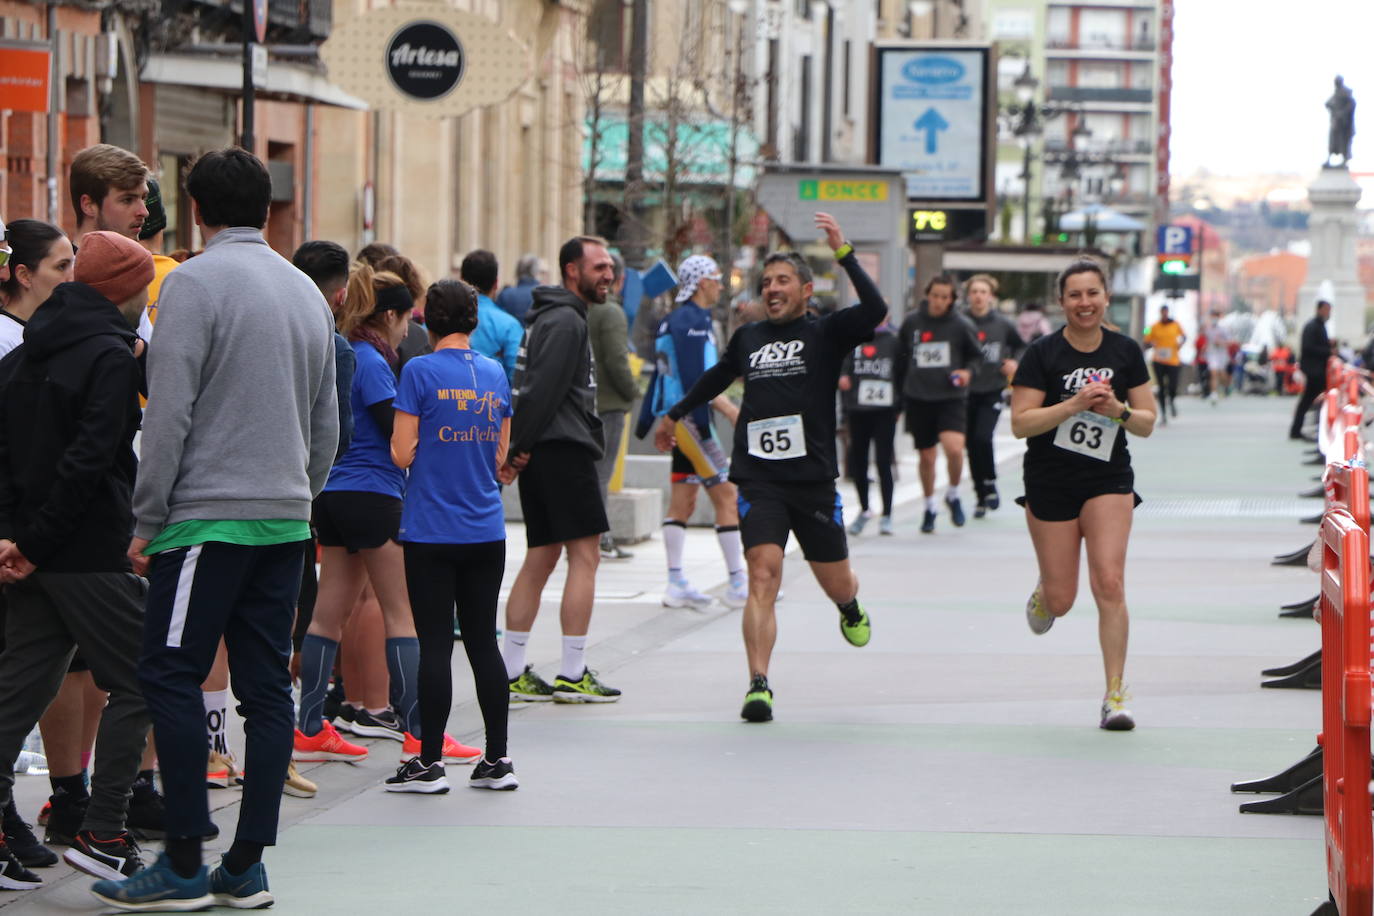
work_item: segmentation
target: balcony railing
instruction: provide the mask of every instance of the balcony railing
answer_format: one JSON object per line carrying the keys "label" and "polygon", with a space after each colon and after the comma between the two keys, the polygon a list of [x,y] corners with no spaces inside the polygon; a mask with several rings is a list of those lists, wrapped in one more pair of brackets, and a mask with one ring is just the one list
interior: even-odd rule
{"label": "balcony railing", "polygon": [[[332,0],[268,0],[268,26],[270,32],[286,33],[280,39],[290,42],[308,43],[325,39],[329,36],[332,23]],[[220,13],[226,5],[220,0],[181,0],[172,6],[198,7]],[[242,15],[246,7],[251,13],[251,0],[230,0],[227,6],[232,13]]]}
{"label": "balcony railing", "polygon": [[[1091,145],[1094,151],[1098,151],[1111,155],[1149,155],[1153,148],[1151,141],[1140,139],[1113,139],[1105,141],[1093,141]],[[1044,145],[1046,155],[1067,154],[1070,148],[1069,141],[1062,137],[1046,137]]]}
{"label": "balcony railing", "polygon": [[1154,99],[1153,89],[1075,87],[1077,86],[1050,86],[1048,90],[1048,98],[1059,101],[1086,103],[1094,102],[1150,104]]}
{"label": "balcony railing", "polygon": [[1048,50],[1153,52],[1157,47],[1157,40],[1152,37],[1138,37],[1131,39],[1117,39],[1093,38],[1074,40],[1065,36],[1057,36],[1046,39],[1046,46]]}

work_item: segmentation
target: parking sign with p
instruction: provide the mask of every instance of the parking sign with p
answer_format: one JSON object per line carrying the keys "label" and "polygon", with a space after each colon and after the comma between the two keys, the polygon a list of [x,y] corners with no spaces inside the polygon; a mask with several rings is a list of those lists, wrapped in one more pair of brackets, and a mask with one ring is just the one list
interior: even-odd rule
{"label": "parking sign with p", "polygon": [[1160,262],[1181,260],[1185,262],[1190,262],[1193,255],[1193,228],[1188,226],[1166,225],[1158,227],[1157,242],[1157,257]]}

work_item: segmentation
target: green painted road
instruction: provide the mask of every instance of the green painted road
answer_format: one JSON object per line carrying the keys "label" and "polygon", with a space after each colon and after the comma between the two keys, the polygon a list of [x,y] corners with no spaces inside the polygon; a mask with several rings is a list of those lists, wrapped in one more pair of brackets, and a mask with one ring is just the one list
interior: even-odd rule
{"label": "green painted road", "polygon": [[[587,914],[919,913],[924,914],[1289,914],[1309,912],[1326,896],[1321,819],[1239,815],[1230,782],[1274,774],[1312,749],[1320,713],[1317,692],[1261,690],[1259,670],[1307,655],[1320,641],[1313,622],[1278,619],[1277,605],[1316,594],[1315,573],[1269,566],[1269,557],[1308,543],[1317,529],[1296,522],[1320,505],[1297,497],[1317,469],[1299,466],[1301,447],[1284,439],[1292,400],[1235,398],[1214,407],[1186,398],[1179,419],[1132,447],[1143,504],[1134,521],[1127,585],[1134,626],[1128,676],[1139,729],[1107,734],[1096,727],[1103,678],[1086,578],[1075,610],[1043,638],[1027,632],[1022,609],[1036,572],[1023,520],[1010,498],[1020,493],[1016,463],[1003,466],[1003,509],[956,530],[943,517],[934,536],[917,533],[918,505],[901,507],[897,536],[856,538],[851,547],[875,634],[867,649],[844,644],[835,617],[798,555],[789,555],[773,676],[777,721],[747,726],[736,717],[747,682],[737,612],[664,611],[651,596],[598,609],[591,655],[606,681],[626,691],[616,706],[514,709],[510,748],[523,786],[511,794],[468,790],[463,768],[449,768],[455,791],[442,797],[390,796],[380,790],[399,746],[377,741],[363,765],[326,764],[309,771],[322,788],[315,800],[284,799],[282,838],[267,860],[280,914],[461,910]],[[44,891],[0,896],[13,913],[91,912],[85,881],[53,869]],[[460,652],[451,731],[472,738],[480,727]],[[551,614],[533,661],[550,676],[558,655]],[[234,792],[215,794],[224,833],[232,834]],[[612,592],[628,566],[604,564],[599,587]],[[662,564],[657,544],[645,544],[632,564]]]}

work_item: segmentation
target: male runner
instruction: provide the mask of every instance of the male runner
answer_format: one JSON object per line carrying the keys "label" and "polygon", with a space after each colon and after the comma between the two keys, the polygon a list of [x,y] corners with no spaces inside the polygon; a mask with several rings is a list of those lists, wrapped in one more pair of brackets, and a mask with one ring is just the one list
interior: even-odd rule
{"label": "male runner", "polygon": [[1179,323],[1171,317],[1168,305],[1161,305],[1158,319],[1144,336],[1144,342],[1151,352],[1151,361],[1159,392],[1159,425],[1167,425],[1169,416],[1177,417],[1176,399],[1181,368],[1180,349],[1187,338]]}
{"label": "male runner", "polygon": [[738,377],[745,379],[729,476],[738,487],[740,524],[749,578],[749,593],[743,616],[743,633],[751,679],[741,716],[751,722],[771,721],[773,694],[766,677],[777,630],[775,608],[788,534],[794,531],[820,586],[839,608],[841,633],[853,646],[867,645],[871,634],[870,618],[857,601],[858,582],[849,564],[841,504],[834,485],[837,476],[835,394],[844,355],[871,336],[888,308],[832,216],[818,211],[816,220],[858,295],[859,304],[821,317],[806,315],[813,288],[811,269],[799,254],[775,252],[765,259],[762,289],[767,319],[742,326],[732,337],[723,356],[660,421],[655,443],[662,452],[673,447],[675,423],[723,392]]}

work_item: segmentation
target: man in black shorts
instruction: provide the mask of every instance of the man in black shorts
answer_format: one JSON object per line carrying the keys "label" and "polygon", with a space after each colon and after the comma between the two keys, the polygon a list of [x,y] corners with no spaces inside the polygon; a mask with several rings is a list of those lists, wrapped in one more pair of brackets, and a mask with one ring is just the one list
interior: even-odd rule
{"label": "man in black shorts", "polygon": [[[508,460],[498,476],[507,485],[518,477],[528,550],[507,601],[504,655],[512,702],[615,702],[621,691],[602,684],[585,663],[585,648],[593,606],[600,535],[609,530],[596,465],[605,447],[602,423],[597,413],[595,367],[587,324],[588,304],[605,302],[612,284],[614,267],[604,239],[579,235],[561,246],[559,260],[563,285],[535,287],[524,342],[518,354],[512,390],[514,409]],[[563,647],[561,670],[550,686],[525,663],[526,648],[545,584],[566,548],[568,569],[562,600]]]}
{"label": "man in black shorts", "polygon": [[767,319],[742,326],[732,337],[721,360],[703,374],[683,398],[663,418],[656,433],[656,446],[663,452],[673,447],[675,422],[723,392],[738,377],[744,378],[744,392],[737,423],[729,478],[738,485],[740,525],[749,577],[749,593],[743,616],[744,641],[751,679],[741,716],[751,722],[771,720],[773,694],[766,677],[777,630],[775,607],[789,532],[794,532],[820,586],[839,608],[841,633],[853,646],[867,645],[871,634],[870,618],[857,601],[858,582],[849,564],[841,504],[834,483],[838,475],[834,399],[843,358],[858,344],[870,338],[888,309],[881,295],[861,266],[832,216],[817,212],[816,220],[858,295],[859,305],[816,318],[805,313],[813,290],[811,270],[796,253],[773,253],[765,259],[762,289]]}
{"label": "man in black shorts", "polygon": [[919,455],[919,468],[925,503],[921,532],[934,532],[938,503],[935,493],[936,449],[938,445],[945,453],[948,483],[944,499],[955,526],[962,526],[966,519],[957,493],[962,473],[967,419],[967,392],[973,373],[982,363],[982,352],[973,324],[952,310],[955,292],[954,279],[940,274],[926,283],[924,304],[904,319],[898,332],[897,378],[902,380],[907,426]]}

